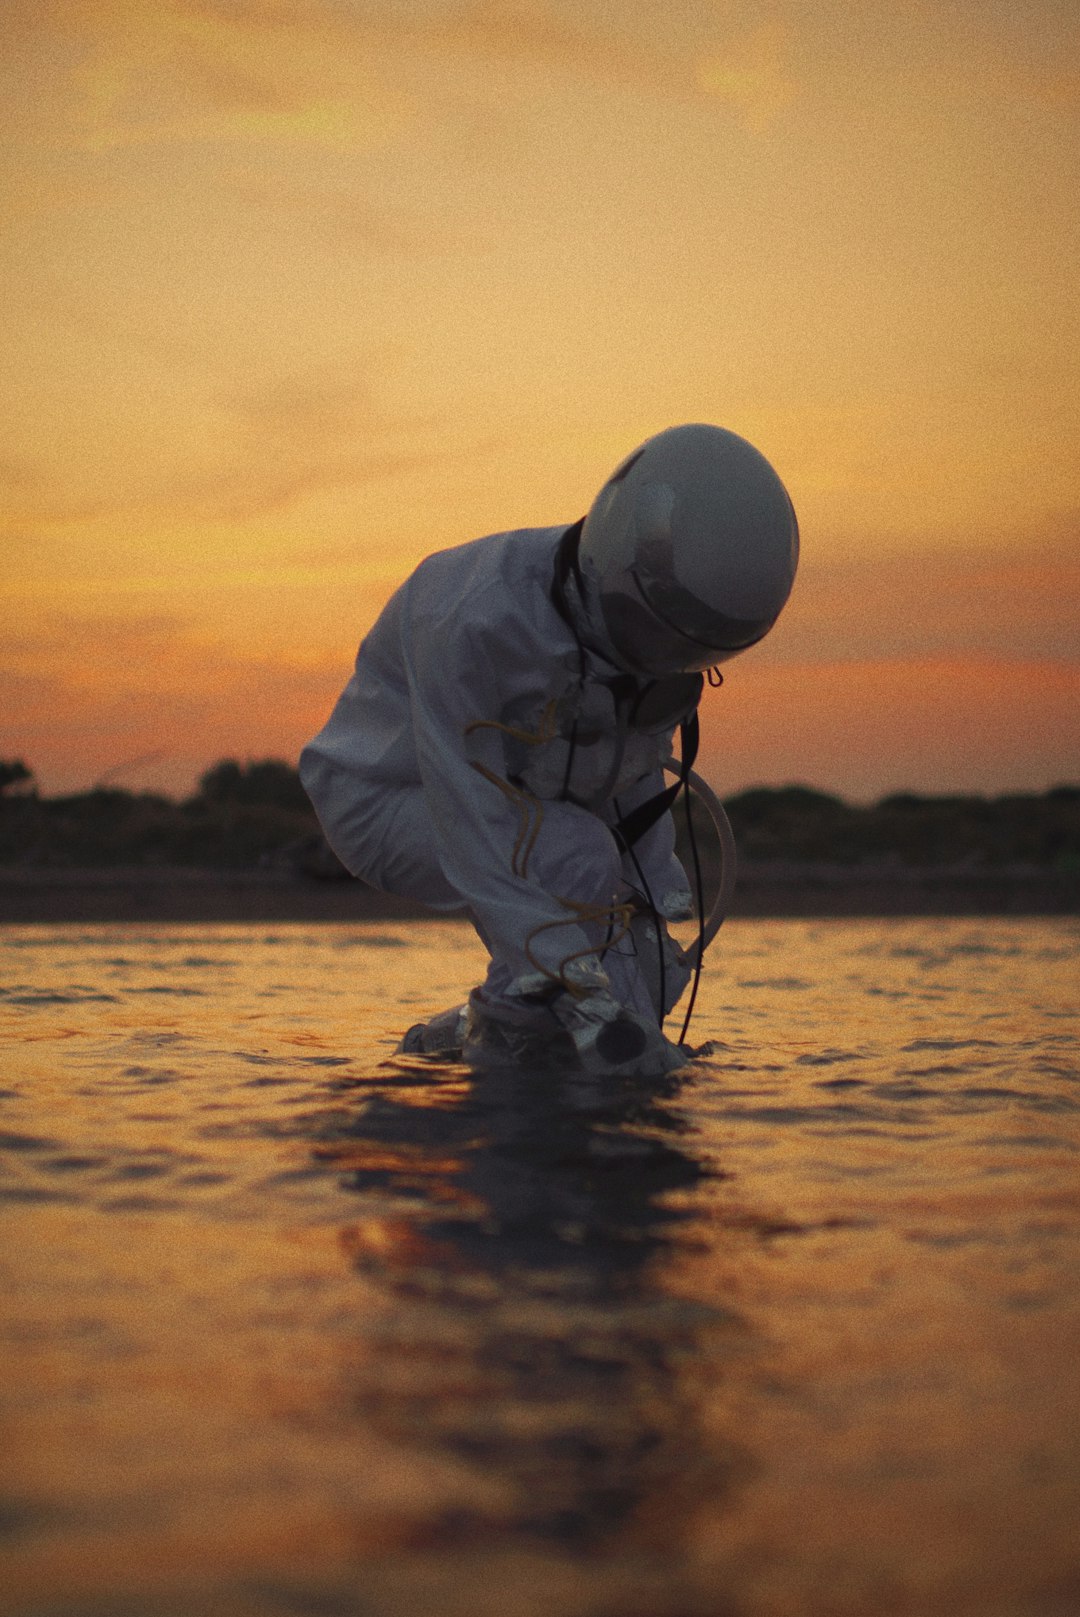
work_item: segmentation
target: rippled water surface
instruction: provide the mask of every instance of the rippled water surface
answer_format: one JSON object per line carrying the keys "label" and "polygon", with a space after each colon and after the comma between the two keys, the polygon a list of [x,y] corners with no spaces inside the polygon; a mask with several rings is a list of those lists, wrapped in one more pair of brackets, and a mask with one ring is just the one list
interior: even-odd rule
{"label": "rippled water surface", "polygon": [[392,1054],[405,1025],[461,996],[483,965],[471,934],[455,925],[9,928],[2,935],[0,1463],[0,1610],[23,1617],[417,1617],[965,1617],[1074,1617],[1080,1610],[1080,928],[1074,921],[733,922],[714,946],[693,1031],[716,1051],[671,1081],[606,1090],[551,1073],[482,1076]]}

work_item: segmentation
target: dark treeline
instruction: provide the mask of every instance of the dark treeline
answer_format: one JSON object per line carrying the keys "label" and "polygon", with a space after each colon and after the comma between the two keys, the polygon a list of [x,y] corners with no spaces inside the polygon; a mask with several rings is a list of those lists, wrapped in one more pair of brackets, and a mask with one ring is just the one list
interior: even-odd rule
{"label": "dark treeline", "polygon": [[923,866],[1003,866],[1026,864],[1067,872],[1080,872],[1080,787],[1063,785],[1040,795],[967,796],[922,796],[910,793],[891,794],[870,806],[858,806],[806,787],[756,788],[742,792],[724,803],[743,859],[821,862],[857,865],[898,863]]}
{"label": "dark treeline", "polygon": [[[0,761],[0,864],[72,867],[170,865],[231,869],[278,868],[328,878],[344,874],[322,838],[295,768],[276,759],[242,763],[228,758],[205,772],[194,795],[179,802],[165,796],[102,786],[83,794],[48,798],[35,792],[32,771],[20,760]],[[999,797],[891,795],[868,807],[802,786],[749,789],[726,800],[742,860],[840,864],[855,867],[887,865],[992,868],[1025,865],[1072,875],[1080,871],[1080,786],[1063,785],[1040,795],[1008,795]],[[704,816],[698,816],[706,858],[710,838]]]}
{"label": "dark treeline", "polygon": [[74,796],[42,797],[33,788],[33,773],[20,761],[0,761],[0,865],[24,864],[73,867],[171,865],[233,869],[291,867],[332,875],[343,872],[321,837],[311,806],[294,767],[274,758],[245,764],[226,758],[204,773],[195,794],[179,802],[163,795],[102,786]]}

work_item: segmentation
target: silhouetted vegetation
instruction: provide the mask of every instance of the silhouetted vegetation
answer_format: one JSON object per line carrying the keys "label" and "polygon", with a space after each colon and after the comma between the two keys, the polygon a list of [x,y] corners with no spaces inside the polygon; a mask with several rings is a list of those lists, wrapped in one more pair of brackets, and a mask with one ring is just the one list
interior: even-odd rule
{"label": "silhouetted vegetation", "polygon": [[752,789],[729,799],[726,805],[742,858],[752,860],[820,861],[854,866],[892,862],[905,865],[995,867],[1027,863],[1062,870],[1080,870],[1080,787],[1061,786],[1041,795],[1008,795],[999,797],[890,795],[871,806],[853,806],[836,797],[800,786],[777,789]]}
{"label": "silhouetted vegetation", "polygon": [[199,791],[193,802],[201,801],[208,805],[225,805],[266,808],[311,815],[311,806],[296,769],[281,760],[269,759],[242,765],[232,758],[218,762],[201,777]]}
{"label": "silhouetted vegetation", "polygon": [[20,758],[12,760],[0,760],[0,796],[6,793],[13,787],[19,787],[28,790],[32,785],[34,777],[32,772]]}
{"label": "silhouetted vegetation", "polygon": [[[180,803],[161,795],[103,787],[75,796],[44,798],[32,790],[33,773],[22,760],[0,761],[0,864],[74,867],[174,865],[228,869],[280,868],[322,877],[345,875],[324,842],[295,768],[276,758],[243,763],[225,758],[203,774],[197,792]],[[859,806],[805,786],[748,789],[726,801],[743,862],[826,863],[858,868],[898,866],[985,869],[1022,865],[1074,874],[1080,870],[1080,787],[1063,785],[1041,795],[925,797],[907,793],[890,795],[873,806]],[[709,837],[704,817],[699,815],[706,861]]]}
{"label": "silhouetted vegetation", "polygon": [[294,768],[274,758],[245,764],[226,758],[202,775],[197,793],[179,803],[161,795],[100,787],[84,794],[52,798],[0,798],[0,863],[79,867],[147,865],[173,865],[234,869],[282,866],[321,875],[340,874],[340,866],[326,848],[313,811]]}

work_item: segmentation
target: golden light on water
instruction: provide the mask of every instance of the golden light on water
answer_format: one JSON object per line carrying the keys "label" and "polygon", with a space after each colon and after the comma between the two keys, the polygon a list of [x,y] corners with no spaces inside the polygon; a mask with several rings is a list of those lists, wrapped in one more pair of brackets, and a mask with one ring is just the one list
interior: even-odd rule
{"label": "golden light on water", "polygon": [[599,1088],[558,1070],[484,1073],[393,1055],[405,1025],[462,993],[484,958],[467,928],[447,922],[343,926],[10,928],[0,1015],[5,1061],[0,1127],[4,1313],[0,1344],[5,1599],[12,1611],[120,1606],[222,1617],[300,1605],[346,1616],[439,1610],[457,1617],[544,1613],[646,1609],[671,1617],[728,1605],[750,1617],[832,1617],[883,1609],[934,1617],[987,1610],[1067,1609],[1075,1587],[1078,1301],[1075,921],[940,920],[728,923],[711,954],[694,1028],[717,1047],[678,1081]]}

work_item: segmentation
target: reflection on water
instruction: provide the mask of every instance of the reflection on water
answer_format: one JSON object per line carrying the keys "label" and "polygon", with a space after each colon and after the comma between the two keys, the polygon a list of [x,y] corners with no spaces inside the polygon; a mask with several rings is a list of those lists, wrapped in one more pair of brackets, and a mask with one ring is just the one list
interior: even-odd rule
{"label": "reflection on water", "polygon": [[453,924],[308,928],[8,928],[1,981],[0,1190],[5,1228],[0,1356],[0,1610],[24,1617],[254,1617],[263,1614],[547,1613],[560,1617],[1070,1616],[1080,1609],[1080,1404],[1073,1389],[1080,1338],[1080,1079],[1075,922],[860,922],[733,924],[717,944],[694,1029],[717,1053],[674,1079],[608,1088],[563,1074],[484,1074],[392,1054],[404,1025],[456,998],[482,965],[469,933]]}
{"label": "reflection on water", "polygon": [[540,1086],[533,1075],[503,1073],[477,1077],[450,1106],[388,1098],[375,1102],[325,1150],[325,1159],[348,1171],[344,1184],[365,1198],[387,1187],[420,1195],[419,1214],[356,1227],[347,1242],[356,1264],[410,1304],[392,1322],[387,1355],[410,1366],[401,1383],[388,1386],[383,1370],[357,1394],[367,1419],[396,1442],[431,1444],[480,1467],[508,1504],[496,1517],[456,1510],[433,1529],[447,1543],[537,1542],[586,1551],[630,1535],[651,1542],[688,1490],[695,1505],[724,1495],[734,1466],[727,1452],[707,1453],[696,1431],[694,1400],[676,1372],[681,1361],[708,1341],[716,1368],[725,1335],[742,1336],[741,1321],[721,1305],[666,1296],[650,1279],[686,1214],[667,1203],[668,1194],[694,1186],[705,1170],[679,1147],[685,1124],[639,1085],[605,1096],[557,1079]]}

